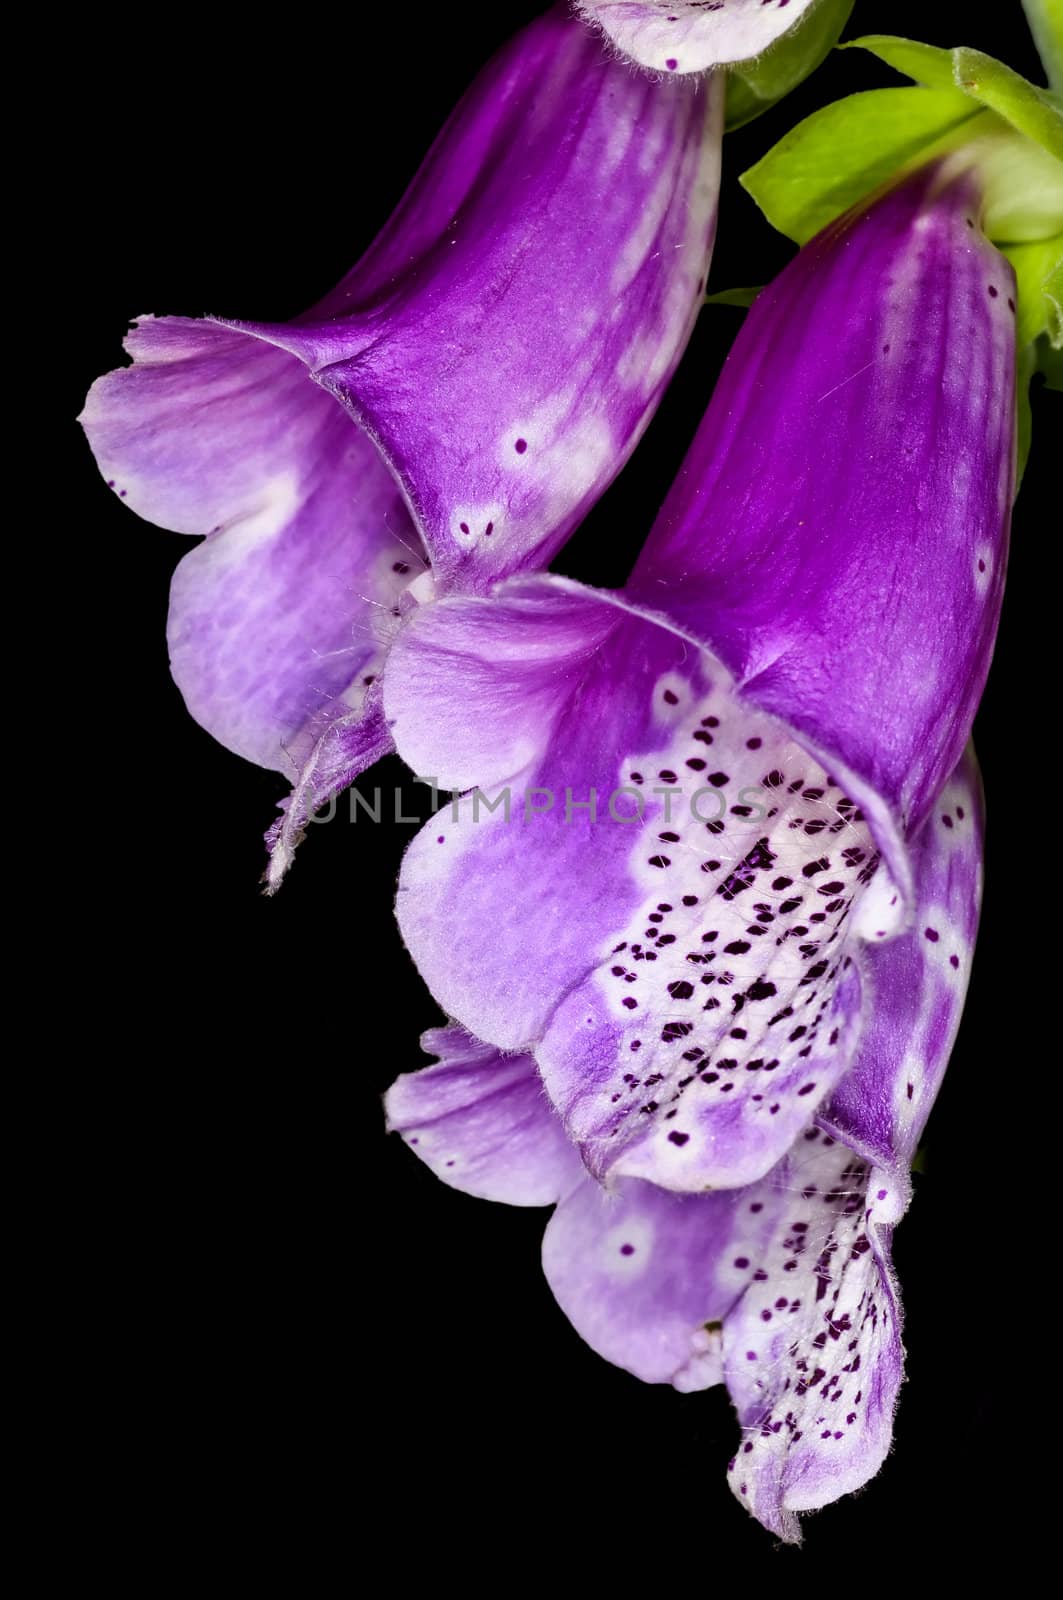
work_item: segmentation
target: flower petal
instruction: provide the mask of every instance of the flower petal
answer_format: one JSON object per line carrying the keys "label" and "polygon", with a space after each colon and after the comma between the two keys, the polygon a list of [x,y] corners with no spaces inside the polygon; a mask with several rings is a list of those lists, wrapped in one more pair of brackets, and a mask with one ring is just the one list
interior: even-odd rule
{"label": "flower petal", "polygon": [[717,662],[668,627],[563,580],[540,577],[507,584],[493,600],[449,600],[412,616],[396,639],[383,701],[401,753],[424,772],[445,761],[452,739],[460,755],[444,781],[461,783],[472,769],[490,773],[492,785],[451,803],[416,837],[404,860],[397,909],[404,937],[434,995],[470,1031],[506,1049],[534,1047],[547,1088],[592,1173],[648,1178],[671,1188],[697,1190],[751,1182],[773,1166],[849,1066],[859,1018],[860,978],[846,952],[869,916],[885,932],[874,845],[867,822],[828,774],[775,721],[745,707]]}
{"label": "flower petal", "polygon": [[[922,821],[961,756],[989,666],[1003,588],[1014,454],[1014,294],[1012,269],[977,230],[978,191],[955,166],[946,173],[932,166],[824,230],[757,299],[745,321],[692,448],[640,558],[629,591],[670,615],[714,650],[739,682],[743,698],[787,722],[868,810],[874,793],[899,837]],[[895,872],[900,851],[882,841]]]}
{"label": "flower petal", "polygon": [[983,811],[980,780],[972,749],[968,749],[913,846],[919,917],[909,933],[880,947],[866,946],[858,958],[874,1011],[874,1024],[866,1029],[851,1071],[843,1078],[820,1122],[883,1171],[889,1178],[891,1213],[880,1203],[876,1212],[880,1222],[896,1220],[904,1211],[910,1190],[909,1170],[919,1138],[940,1087],[960,1021],[972,962],[980,908],[983,852]]}
{"label": "flower petal", "polygon": [[206,322],[145,318],[126,342],[135,364],[102,377],[90,392],[82,419],[102,470],[118,494],[145,518],[204,539],[175,569],[168,631],[173,672],[193,716],[227,747],[257,764],[295,776],[328,723],[358,711],[380,663],[401,589],[424,563],[400,495],[373,449],[290,356]]}
{"label": "flower petal", "polygon": [[825,1504],[863,1485],[878,1469],[888,1450],[903,1361],[900,1321],[888,1256],[889,1230],[881,1227],[876,1212],[890,1209],[889,1185],[842,1144],[811,1128],[770,1175],[748,1188],[698,1196],[676,1194],[637,1180],[623,1180],[611,1194],[585,1180],[557,1208],[544,1236],[544,1270],[560,1305],[578,1332],[599,1354],[648,1382],[670,1382],[683,1391],[709,1387],[724,1377],[743,1428],[743,1439],[728,1472],[734,1492],[762,1523],[788,1541],[799,1538],[796,1512]]}
{"label": "flower petal", "polygon": [[577,10],[589,20],[598,24],[617,49],[641,66],[671,73],[697,73],[716,66],[746,60],[760,54],[805,13],[814,0],[715,0],[707,5],[704,0],[577,0]]}
{"label": "flower petal", "polygon": [[707,1388],[723,1380],[721,1320],[746,1280],[729,1265],[734,1231],[734,1198],[678,1195],[644,1182],[629,1179],[608,1193],[587,1179],[558,1206],[547,1227],[543,1243],[543,1265],[551,1290],[578,1333],[597,1353],[648,1383],[670,1383],[684,1392]]}
{"label": "flower petal", "polygon": [[505,1056],[474,1039],[459,1027],[432,1029],[422,1039],[424,1050],[441,1058],[438,1065],[400,1076],[385,1096],[389,1130],[398,1131],[431,1170],[448,1185],[480,1198],[522,1206],[551,1205],[584,1179],[584,1170],[543,1090],[533,1059],[527,1055]]}
{"label": "flower petal", "polygon": [[727,1384],[743,1427],[743,1441],[728,1471],[733,1492],[764,1525],[791,1543],[799,1538],[796,1512],[820,1507],[865,1484],[880,1468],[891,1443],[893,1415],[903,1370],[900,1317],[888,1260],[889,1231],[878,1226],[867,1167],[846,1147],[811,1129],[769,1179],[743,1197],[750,1207],[759,1204],[772,1219],[771,1238],[749,1259],[753,1270],[748,1288],[724,1321],[724,1359]]}
{"label": "flower petal", "polygon": [[267,894],[275,893],[291,865],[306,828],[314,814],[348,788],[361,773],[395,748],[383,718],[378,695],[369,687],[360,706],[328,723],[306,756],[290,796],[280,802],[281,814],[264,836],[270,856],[264,878]]}
{"label": "flower petal", "polygon": [[686,344],[701,302],[715,227],[723,95],[721,86],[652,81],[610,57],[596,34],[556,7],[517,35],[480,74],[436,142],[387,236],[319,310],[292,326],[238,325],[295,352],[375,440],[403,489],[429,551],[438,586],[476,592],[517,569],[546,564],[633,451]]}

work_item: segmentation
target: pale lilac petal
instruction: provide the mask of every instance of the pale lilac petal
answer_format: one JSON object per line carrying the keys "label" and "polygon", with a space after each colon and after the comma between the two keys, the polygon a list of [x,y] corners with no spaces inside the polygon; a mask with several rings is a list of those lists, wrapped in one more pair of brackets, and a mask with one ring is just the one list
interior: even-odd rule
{"label": "pale lilac petal", "polygon": [[401,496],[372,448],[289,355],[207,323],[145,318],[126,342],[135,364],[97,380],[82,419],[102,469],[118,495],[149,520],[205,538],[175,569],[168,631],[173,672],[193,716],[223,743],[246,758],[295,778],[317,739],[333,719],[359,713],[396,621],[393,611],[411,572],[425,568]]}
{"label": "pale lilac petal", "polygon": [[876,948],[873,940],[858,957],[874,1007],[873,1025],[866,1028],[851,1071],[844,1077],[820,1121],[881,1170],[889,1187],[890,1217],[880,1202],[877,1214],[881,1222],[901,1215],[907,1203],[911,1160],[944,1075],[960,1021],[973,957],[981,897],[984,823],[980,779],[972,751],[968,750],[912,847],[918,895],[916,924],[902,937]]}
{"label": "pale lilac petal", "polygon": [[748,1279],[747,1271],[732,1266],[738,1200],[733,1195],[708,1197],[676,1194],[641,1181],[626,1180],[609,1192],[587,1179],[554,1211],[543,1240],[543,1267],[552,1291],[578,1333],[597,1353],[648,1383],[670,1383],[686,1393],[722,1382],[722,1319]]}
{"label": "pale lilac petal", "polygon": [[437,1065],[398,1077],[385,1100],[389,1130],[396,1131],[436,1175],[452,1187],[481,1198],[523,1206],[553,1204],[585,1179],[584,1169],[544,1093],[533,1059],[527,1055],[505,1056],[474,1039],[459,1027],[432,1029],[421,1039],[425,1052],[441,1057]]}
{"label": "pale lilac petal", "polygon": [[753,1277],[741,1298],[723,1321],[725,1379],[743,1427],[743,1439],[728,1472],[733,1492],[763,1524],[789,1542],[799,1539],[797,1512],[821,1507],[862,1486],[878,1471],[891,1445],[893,1415],[903,1372],[900,1315],[888,1259],[889,1231],[876,1221],[877,1189],[868,1190],[869,1170],[848,1148],[811,1129],[770,1178],[742,1198],[751,1206],[759,1203],[773,1220],[770,1239],[749,1258]]}
{"label": "pale lilac petal", "polygon": [[693,73],[755,57],[765,50],[806,12],[814,0],[576,0],[577,10],[590,21],[598,25],[619,51],[643,67],[676,74]]}
{"label": "pale lilac petal", "polygon": [[373,438],[406,494],[440,588],[480,592],[501,575],[547,563],[633,451],[688,340],[704,289],[715,224],[723,95],[721,86],[654,81],[612,58],[597,35],[557,7],[517,35],[482,72],[442,132],[384,240],[321,306],[294,325],[237,325],[296,354]]}
{"label": "pale lilac petal", "polygon": [[[820,233],[757,299],[743,324],[698,434],[640,558],[629,591],[667,613],[714,649],[739,682],[743,699],[782,719],[830,764],[868,811],[874,793],[884,811],[875,826],[900,838],[922,821],[961,756],[988,669],[1003,590],[1014,461],[1014,285],[1011,267],[978,230],[979,198],[972,178],[932,166]],[[901,851],[882,838],[893,869]]]}
{"label": "pale lilac petal", "polygon": [[[847,952],[868,919],[891,928],[897,892],[881,892],[870,825],[833,779],[776,722],[742,705],[722,667],[670,628],[566,581],[539,577],[507,585],[492,601],[447,600],[411,617],[396,640],[383,702],[402,755],[458,785],[479,765],[492,782],[440,810],[406,852],[397,905],[402,934],[438,1001],[473,1032],[506,1049],[533,1047],[548,1090],[593,1173],[639,1177],[688,1191],[750,1183],[772,1167],[837,1083],[851,1061],[860,1011],[860,978]],[[452,740],[460,757],[444,767]]]}

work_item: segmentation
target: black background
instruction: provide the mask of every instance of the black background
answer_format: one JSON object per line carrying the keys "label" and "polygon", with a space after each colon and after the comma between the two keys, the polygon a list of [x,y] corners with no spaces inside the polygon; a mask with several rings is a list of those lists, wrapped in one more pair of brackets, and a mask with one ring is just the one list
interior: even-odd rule
{"label": "black background", "polygon": [[[325,292],[376,234],[451,105],[493,48],[538,6],[469,4],[291,11],[283,23],[202,13],[139,20],[135,32],[97,18],[68,38],[75,67],[58,113],[68,119],[63,358],[49,374],[70,453],[60,478],[71,499],[63,565],[85,597],[68,681],[85,734],[84,757],[60,799],[67,960],[87,978],[76,1019],[85,1068],[64,1104],[81,1156],[68,1250],[55,1269],[70,1286],[65,1370],[89,1479],[107,1500],[90,1536],[113,1571],[153,1581],[176,1574],[257,1580],[315,1594],[357,1581],[370,1552],[395,1583],[517,1582],[538,1558],[564,1577],[628,1575],[643,1555],[657,1584],[717,1584],[737,1561],[750,1577],[893,1580],[1007,1535],[1007,1407],[1021,1355],[1009,1326],[1023,1282],[1011,1238],[1030,1223],[1021,1195],[1024,1149],[1010,1126],[999,1075],[1019,1086],[1034,1046],[1014,1013],[1027,979],[1006,976],[1029,889],[1027,840],[1037,803],[1015,767],[1015,714],[1025,695],[1058,412],[1036,395],[1034,455],[1016,512],[1012,566],[996,661],[977,729],[992,819],[983,933],[968,1010],[895,1253],[907,1305],[909,1366],[891,1459],[867,1491],[807,1520],[804,1553],[782,1549],[731,1500],[723,1474],[737,1434],[723,1390],[692,1397],[642,1385],[589,1352],[555,1306],[537,1264],[545,1213],[496,1207],[448,1191],[383,1130],[379,1096],[396,1074],[419,1066],[418,1031],[440,1019],[403,950],[390,913],[396,870],[413,827],[337,821],[312,830],[279,897],[260,897],[261,837],[286,786],[220,748],[188,716],[168,675],[164,631],[169,575],[188,542],[139,522],[105,490],[73,419],[93,376],[117,364],[126,321],[143,312],[290,318]],[[705,405],[741,313],[709,308],[644,444],[555,565],[599,585],[621,583]],[[765,281],[790,255],[735,180],[797,118],[847,91],[900,81],[868,56],[836,54],[797,94],[729,140],[712,288]],[[980,47],[1039,77],[1019,8],[858,2],[847,35],[879,30]],[[361,784],[404,782],[393,757]],[[407,810],[426,815],[427,791],[406,782]]]}

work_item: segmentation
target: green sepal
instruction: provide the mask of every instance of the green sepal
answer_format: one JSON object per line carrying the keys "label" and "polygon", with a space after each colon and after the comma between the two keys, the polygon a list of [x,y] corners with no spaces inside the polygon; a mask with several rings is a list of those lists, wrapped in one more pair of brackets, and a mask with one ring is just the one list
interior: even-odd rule
{"label": "green sepal", "polygon": [[863,48],[918,83],[933,88],[953,87],[998,115],[1058,159],[1063,160],[1063,108],[1054,94],[1028,82],[1013,70],[985,53],[966,47],[945,49],[887,35],[870,35],[844,43],[840,48]]}
{"label": "green sepal", "polygon": [[789,132],[760,160],[739,178],[773,226],[802,245],[836,217],[901,172],[926,151],[979,114],[969,97],[955,88],[884,88],[852,95],[816,111]]}
{"label": "green sepal", "polygon": [[1057,348],[1063,345],[1063,233],[1052,238],[1025,243],[1003,245],[1002,252],[1009,260],[1015,273],[1018,291],[1017,339],[1020,346],[1030,343],[1044,331],[1050,343]]}
{"label": "green sepal", "polygon": [[747,309],[752,305],[762,290],[763,286],[751,286],[747,287],[738,287],[716,292],[705,297],[704,304],[737,307]]}
{"label": "green sepal", "polygon": [[1063,114],[1054,95],[1034,86],[984,53],[964,48],[948,50],[886,35],[871,35],[841,47],[861,47],[920,82],[918,87],[876,90],[847,97],[813,114],[793,129],[740,179],[774,226],[802,245],[832,220],[920,162],[962,146],[985,182],[985,231],[1009,256],[1018,280],[1018,339],[1025,345],[1046,329],[1053,345],[1063,341],[1063,249],[1060,230],[1063,219]]}
{"label": "green sepal", "polygon": [[840,49],[859,48],[868,51],[903,75],[926,87],[942,89],[958,87],[954,74],[951,50],[892,35],[874,34],[847,41],[840,45]]}
{"label": "green sepal", "polygon": [[1056,96],[1049,91],[1031,84],[1006,65],[979,51],[960,47],[953,52],[957,84],[966,92],[999,115],[1058,160],[1063,160],[1063,111]]}
{"label": "green sepal", "polygon": [[821,64],[837,41],[853,9],[854,0],[820,0],[804,13],[800,20],[758,57],[727,69],[725,127],[730,132],[754,119],[792,91]]}

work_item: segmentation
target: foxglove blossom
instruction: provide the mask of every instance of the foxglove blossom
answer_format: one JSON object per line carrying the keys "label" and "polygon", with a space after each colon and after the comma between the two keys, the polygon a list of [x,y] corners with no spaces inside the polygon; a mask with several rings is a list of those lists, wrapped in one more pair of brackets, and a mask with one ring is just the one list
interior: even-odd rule
{"label": "foxglove blossom", "polygon": [[558,1204],[544,1237],[543,1264],[551,1289],[578,1331],[597,1352],[647,1382],[668,1382],[686,1393],[726,1383],[743,1431],[728,1477],[736,1496],[770,1529],[789,1541],[799,1538],[797,1512],[822,1506],[868,1481],[886,1456],[903,1368],[900,1302],[890,1263],[891,1230],[907,1206],[911,1157],[944,1072],[962,1009],[976,930],[981,883],[982,829],[978,774],[968,753],[910,846],[916,897],[916,924],[897,940],[865,946],[856,957],[871,1002],[852,1068],[822,1115],[763,1180],[744,1188],[684,1195],[632,1177],[604,1189],[585,1172],[546,1096],[531,1055],[504,1056],[452,1027],[425,1035],[425,1049],[444,1058],[435,1066],[399,1078],[387,1095],[388,1123],[446,1183],[472,1194],[517,1205]]}
{"label": "foxglove blossom", "polygon": [[978,231],[979,193],[971,172],[934,163],[816,237],[753,306],[678,479],[623,594],[593,592],[558,577],[524,577],[499,586],[492,597],[452,599],[412,616],[396,640],[383,703],[401,755],[449,789],[474,790],[437,815],[413,842],[403,866],[397,910],[406,941],[437,1000],[470,1034],[503,1051],[531,1051],[549,1096],[591,1174],[605,1183],[634,1179],[693,1194],[762,1181],[810,1125],[853,1063],[876,1002],[864,979],[860,952],[910,928],[918,904],[910,847],[962,754],[989,664],[1003,586],[1014,460],[1015,289],[1009,265]]}
{"label": "foxglove blossom", "polygon": [[173,672],[192,714],[230,750],[291,777],[297,787],[273,838],[272,882],[279,880],[307,816],[392,745],[380,710],[379,679],[390,636],[405,609],[438,593],[480,593],[501,576],[546,564],[634,448],[687,341],[704,287],[715,222],[723,96],[719,82],[661,82],[610,57],[596,33],[558,7],[524,30],[488,64],[450,118],[396,212],[365,256],[326,299],[289,325],[142,317],[126,343],[134,363],[97,381],[81,417],[101,470],[115,493],[151,522],[204,538],[175,572],[168,628]]}

